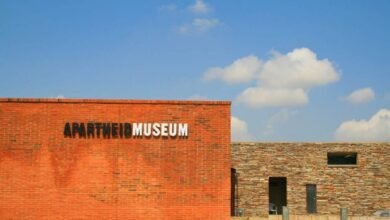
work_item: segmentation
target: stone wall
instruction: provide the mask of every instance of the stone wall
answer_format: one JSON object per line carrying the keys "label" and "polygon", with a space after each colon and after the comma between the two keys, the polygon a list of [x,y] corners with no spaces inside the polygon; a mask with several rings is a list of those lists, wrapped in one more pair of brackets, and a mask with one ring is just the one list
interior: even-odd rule
{"label": "stone wall", "polygon": [[[268,183],[269,177],[287,177],[287,204],[291,214],[300,215],[307,214],[306,207],[306,184],[317,184],[317,214],[329,214],[338,215],[340,207],[347,207],[350,215],[371,215],[378,210],[390,208],[390,143],[285,143],[232,143],[232,167],[236,169],[238,176],[238,195],[236,207],[243,208],[245,216],[268,216]],[[327,166],[327,152],[358,152],[357,166]]]}

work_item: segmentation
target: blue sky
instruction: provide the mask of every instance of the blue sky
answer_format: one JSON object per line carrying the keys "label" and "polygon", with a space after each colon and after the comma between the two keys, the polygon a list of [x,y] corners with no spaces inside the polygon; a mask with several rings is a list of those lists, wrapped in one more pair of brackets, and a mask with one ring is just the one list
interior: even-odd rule
{"label": "blue sky", "polygon": [[1,0],[0,5],[0,97],[118,98],[123,99],[195,99],[232,100],[232,140],[285,141],[390,141],[390,64],[389,60],[390,42],[390,1],[239,1],[235,0],[142,1],[8,1]]}

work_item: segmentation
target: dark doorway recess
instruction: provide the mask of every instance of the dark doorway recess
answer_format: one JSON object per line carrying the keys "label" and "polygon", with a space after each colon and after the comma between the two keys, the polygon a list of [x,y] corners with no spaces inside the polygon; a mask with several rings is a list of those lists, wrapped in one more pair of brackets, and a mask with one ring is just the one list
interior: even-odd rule
{"label": "dark doorway recess", "polygon": [[287,178],[285,177],[270,177],[269,180],[269,208],[270,214],[281,214],[282,212],[282,208],[283,206],[287,206]]}
{"label": "dark doorway recess", "polygon": [[307,197],[306,195],[307,205],[307,212],[310,213],[316,213],[317,211],[317,207],[316,202],[317,192],[316,185],[314,184],[307,184],[306,187],[306,191]]}
{"label": "dark doorway recess", "polygon": [[232,168],[231,169],[231,216],[236,216],[237,214],[236,212],[238,204],[238,185],[236,169]]}

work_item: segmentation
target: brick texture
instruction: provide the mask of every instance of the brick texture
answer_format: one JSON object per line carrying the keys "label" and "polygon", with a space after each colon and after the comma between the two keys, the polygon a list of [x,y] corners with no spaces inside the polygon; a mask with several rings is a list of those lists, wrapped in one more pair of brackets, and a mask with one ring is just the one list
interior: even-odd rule
{"label": "brick texture", "polygon": [[[306,184],[317,184],[317,214],[329,214],[338,215],[340,207],[347,207],[350,215],[361,216],[371,216],[376,210],[390,209],[390,143],[260,143],[232,143],[232,163],[238,174],[238,207],[243,208],[246,216],[268,216],[268,183],[269,177],[287,177],[287,205],[292,215],[306,215]],[[332,167],[327,165],[327,152],[358,152],[356,167]]]}
{"label": "brick texture", "polygon": [[[58,99],[0,99],[0,219],[176,219],[229,219],[230,209],[230,102],[172,101],[79,100]],[[121,139],[117,138],[65,138],[63,132],[65,122],[95,122],[167,122],[188,123],[189,133],[187,138],[178,138],[162,137]]]}

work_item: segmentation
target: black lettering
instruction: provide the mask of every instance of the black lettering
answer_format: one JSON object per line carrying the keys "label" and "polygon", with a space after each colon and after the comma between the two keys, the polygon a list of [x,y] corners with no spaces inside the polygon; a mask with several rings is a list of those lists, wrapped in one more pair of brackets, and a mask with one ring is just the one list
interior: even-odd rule
{"label": "black lettering", "polygon": [[110,124],[112,125],[111,130],[112,128],[112,137],[114,138],[118,138],[118,123],[114,123]]}
{"label": "black lettering", "polygon": [[86,131],[85,124],[84,123],[80,123],[79,128],[79,137],[81,137],[85,138],[86,136]]}
{"label": "black lettering", "polygon": [[78,133],[79,128],[79,124],[74,122],[72,124],[72,137],[75,138],[76,134],[77,133]]}
{"label": "black lettering", "polygon": [[94,124],[92,123],[87,123],[87,134],[88,138],[92,138],[90,137],[94,138],[95,134],[94,133]]}
{"label": "black lettering", "polygon": [[71,131],[70,123],[68,121],[66,124],[65,122],[64,131],[64,137],[71,137],[72,136]]}
{"label": "black lettering", "polygon": [[111,131],[110,123],[103,123],[103,137],[106,138],[110,138],[110,132],[111,134],[110,129]]}
{"label": "black lettering", "polygon": [[76,136],[77,133],[79,137],[80,138],[85,138],[86,134],[85,127],[84,123],[74,123],[76,122],[72,123],[72,137],[75,138]]}
{"label": "black lettering", "polygon": [[126,138],[130,138],[131,136],[131,127],[130,123],[124,123],[124,134]]}
{"label": "black lettering", "polygon": [[120,123],[119,126],[119,132],[120,138],[123,138],[123,123]]}
{"label": "black lettering", "polygon": [[102,127],[102,123],[95,123],[96,133],[97,137],[100,138],[101,131]]}

